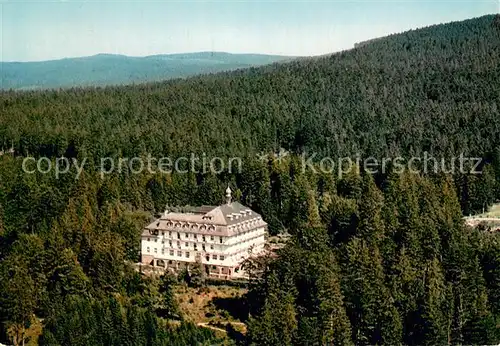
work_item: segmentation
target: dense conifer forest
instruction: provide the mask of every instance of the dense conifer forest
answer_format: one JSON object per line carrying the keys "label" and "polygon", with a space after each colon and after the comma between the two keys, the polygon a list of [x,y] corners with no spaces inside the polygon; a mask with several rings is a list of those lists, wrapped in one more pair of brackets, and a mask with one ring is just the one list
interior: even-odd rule
{"label": "dense conifer forest", "polygon": [[[171,345],[237,343],[256,345],[495,344],[500,343],[500,234],[465,227],[462,216],[481,212],[500,198],[500,17],[494,15],[392,35],[341,53],[225,73],[136,86],[0,93],[0,146],[14,149],[0,156],[0,341],[49,345]],[[226,185],[234,187],[234,197],[263,215],[273,235],[286,230],[293,238],[275,257],[264,257],[252,264],[247,303],[247,332],[244,341],[221,340],[213,333],[183,320],[172,297],[173,277],[151,278],[134,271],[129,264],[138,261],[141,228],[167,205],[221,204]],[[312,166],[318,168],[323,157],[411,157],[425,154],[447,158],[464,156],[481,157],[480,174],[434,172],[427,174],[395,171],[393,167],[374,175],[359,167],[343,175],[303,168],[303,155],[315,154]],[[99,171],[102,158],[175,157],[192,155],[242,159],[241,171],[152,173],[127,169],[103,174]],[[23,160],[30,156],[52,160],[63,156],[87,163],[78,178],[75,169],[66,174],[23,172]],[[274,154],[283,149],[290,153],[284,157]]]}

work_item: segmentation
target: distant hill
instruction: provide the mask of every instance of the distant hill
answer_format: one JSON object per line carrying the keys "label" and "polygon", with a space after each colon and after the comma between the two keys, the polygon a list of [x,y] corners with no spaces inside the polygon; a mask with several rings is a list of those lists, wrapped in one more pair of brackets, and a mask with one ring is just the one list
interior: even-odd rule
{"label": "distant hill", "polygon": [[194,53],[159,55],[140,57],[131,57],[122,55],[106,54],[99,54],[94,56],[35,62],[2,62],[0,72],[0,89],[40,89],[79,86],[94,86],[115,85],[147,82],[178,78],[201,74],[212,73],[268,64],[280,61],[293,59],[291,57],[254,54],[234,54],[219,52],[200,52]]}

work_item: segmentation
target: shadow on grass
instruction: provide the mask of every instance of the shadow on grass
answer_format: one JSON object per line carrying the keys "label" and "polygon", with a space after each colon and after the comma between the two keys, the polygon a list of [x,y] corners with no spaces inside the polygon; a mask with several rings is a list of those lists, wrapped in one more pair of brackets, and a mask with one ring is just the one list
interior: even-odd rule
{"label": "shadow on grass", "polygon": [[249,315],[248,306],[245,297],[233,297],[223,298],[217,297],[212,300],[214,305],[217,310],[224,310],[228,312],[230,316],[243,322],[247,320]]}
{"label": "shadow on grass", "polygon": [[226,325],[226,329],[228,337],[236,342],[237,345],[243,345],[245,341],[245,337],[244,334],[238,331],[229,323]]}

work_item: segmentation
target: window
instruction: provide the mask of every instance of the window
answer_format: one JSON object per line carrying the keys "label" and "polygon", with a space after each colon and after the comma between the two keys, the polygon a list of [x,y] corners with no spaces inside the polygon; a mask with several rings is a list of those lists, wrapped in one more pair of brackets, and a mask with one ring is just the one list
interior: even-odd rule
{"label": "window", "polygon": [[172,247],[172,241],[169,241],[169,246]]}
{"label": "window", "polygon": [[202,241],[205,242],[206,240],[206,239],[204,235],[203,234]]}
{"label": "window", "polygon": [[194,239],[197,239],[197,234],[194,234]]}
{"label": "window", "polygon": [[181,237],[180,233],[177,233],[177,238],[180,239]]}
{"label": "window", "polygon": [[189,243],[186,242],[185,245],[185,247],[189,247]]}
{"label": "window", "polygon": [[147,247],[146,252],[150,253],[148,252],[150,252],[150,247]]}
{"label": "window", "polygon": [[214,245],[210,245],[210,249],[213,250],[214,249]]}
{"label": "window", "polygon": [[206,251],[204,243],[202,246],[202,250],[205,251]]}
{"label": "window", "polygon": [[215,254],[211,257],[215,260],[217,260],[217,257],[219,257]]}
{"label": "window", "polygon": [[214,240],[214,236],[210,236],[210,240],[213,241]]}
{"label": "window", "polygon": [[170,256],[174,256],[174,250],[170,250],[169,253]]}
{"label": "window", "polygon": [[220,243],[223,243],[223,239],[224,238],[220,237]]}
{"label": "window", "polygon": [[157,253],[157,248],[154,248],[154,253]]}
{"label": "window", "polygon": [[178,240],[177,242],[177,247],[180,248],[181,246],[180,242]]}
{"label": "window", "polygon": [[210,260],[210,256],[208,254],[206,257],[206,261],[209,261]]}
{"label": "window", "polygon": [[150,241],[150,238],[148,236],[147,241]]}
{"label": "window", "polygon": [[167,232],[169,233],[169,237],[173,236],[172,235],[172,232],[171,231]]}
{"label": "window", "polygon": [[161,252],[163,255],[164,253],[164,249],[162,247]]}
{"label": "window", "polygon": [[212,269],[215,270],[218,268],[216,266],[212,266]]}
{"label": "window", "polygon": [[187,232],[185,235],[185,238],[189,238],[189,234]]}
{"label": "window", "polygon": [[220,255],[220,260],[224,260],[224,256],[222,255]]}
{"label": "window", "polygon": [[165,231],[164,233],[162,230],[161,235],[164,236]]}
{"label": "window", "polygon": [[190,252],[186,252],[185,254],[186,258],[189,258],[190,256]]}
{"label": "window", "polygon": [[157,240],[159,239],[155,238],[155,242],[159,241]]}
{"label": "window", "polygon": [[178,251],[177,254],[179,257],[182,257],[182,251]]}

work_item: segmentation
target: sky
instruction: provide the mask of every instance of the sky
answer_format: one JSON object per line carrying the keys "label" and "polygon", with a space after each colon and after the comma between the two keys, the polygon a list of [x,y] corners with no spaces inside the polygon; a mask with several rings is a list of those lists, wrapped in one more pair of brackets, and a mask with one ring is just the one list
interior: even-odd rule
{"label": "sky", "polygon": [[325,54],[351,48],[357,42],[425,26],[470,18],[499,12],[500,0],[446,1],[434,0],[369,1],[326,1],[268,0],[228,1],[116,0],[107,1],[85,0],[56,0],[52,1],[0,0],[0,61],[36,61],[93,55],[100,53],[120,54],[132,56],[207,51],[221,51],[233,53],[258,53],[297,56],[308,56]]}

